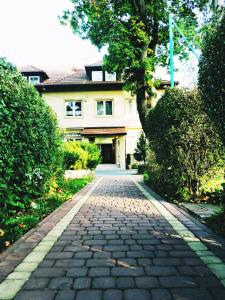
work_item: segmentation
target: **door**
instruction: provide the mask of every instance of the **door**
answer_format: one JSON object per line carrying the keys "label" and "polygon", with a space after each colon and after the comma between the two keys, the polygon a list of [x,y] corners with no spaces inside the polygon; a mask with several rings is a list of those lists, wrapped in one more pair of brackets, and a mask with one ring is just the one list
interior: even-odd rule
{"label": "door", "polygon": [[102,163],[115,163],[115,156],[113,152],[114,152],[113,149],[113,145],[111,144],[102,144],[100,145],[101,149]]}

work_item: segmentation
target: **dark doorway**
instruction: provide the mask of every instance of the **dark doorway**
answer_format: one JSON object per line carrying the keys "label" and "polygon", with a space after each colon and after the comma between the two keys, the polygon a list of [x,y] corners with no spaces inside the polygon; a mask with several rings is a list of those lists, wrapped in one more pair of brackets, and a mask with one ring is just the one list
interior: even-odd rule
{"label": "dark doorway", "polygon": [[102,163],[113,163],[111,164],[115,163],[115,154],[113,150],[113,145],[111,144],[102,144],[100,145],[101,149]]}

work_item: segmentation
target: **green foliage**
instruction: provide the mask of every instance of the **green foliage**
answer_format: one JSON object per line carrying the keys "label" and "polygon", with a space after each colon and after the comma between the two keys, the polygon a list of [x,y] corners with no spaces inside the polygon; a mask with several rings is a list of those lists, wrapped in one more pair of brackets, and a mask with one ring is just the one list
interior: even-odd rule
{"label": "green foliage", "polygon": [[100,149],[96,144],[92,143],[83,142],[82,144],[81,142],[81,147],[88,153],[87,168],[92,170],[95,169],[100,162],[101,160],[101,153]]}
{"label": "green foliage", "polygon": [[45,196],[35,200],[35,202],[31,202],[30,206],[13,216],[4,211],[4,214],[0,214],[0,251],[4,249],[10,245],[28,231],[33,228],[44,218],[52,212],[66,201],[72,198],[72,196],[85,186],[89,182],[93,179],[90,177],[83,177],[85,178],[77,179],[61,180],[59,185],[57,189]]}
{"label": "green foliage", "polygon": [[134,153],[134,157],[137,161],[141,162],[141,161],[145,163],[146,159],[147,144],[147,140],[143,131],[140,135],[139,139],[137,143],[137,146]]}
{"label": "green foliage", "polygon": [[42,195],[46,187],[46,183],[51,177],[58,167],[57,158],[61,140],[57,125],[56,119],[52,112],[33,86],[31,86],[23,76],[9,63],[3,59],[0,59],[0,154],[0,211],[7,210],[14,213],[28,206],[32,198]]}
{"label": "green foliage", "polygon": [[83,142],[69,141],[65,143],[64,143],[63,147],[64,157],[64,165],[65,169],[73,169],[77,170],[82,169],[95,169],[100,161],[100,150],[96,144]]}
{"label": "green foliage", "polygon": [[203,102],[197,90],[192,91],[183,89],[166,90],[166,92],[159,101],[155,108],[150,111],[148,115],[148,122],[147,136],[150,142],[150,146],[153,151],[148,158],[149,164],[149,179],[153,185],[155,185],[158,190],[162,189],[170,194],[175,194],[183,196],[183,198],[198,197],[202,191],[203,177],[205,185],[205,180],[216,174],[211,171],[220,166],[224,166],[223,156],[224,150],[220,141],[219,137],[205,112]]}
{"label": "green foliage", "polygon": [[225,145],[225,74],[225,44],[224,40],[225,32],[225,12],[224,10],[220,17],[217,17],[208,28],[207,32],[205,35],[203,43],[202,56],[199,65],[199,87],[202,93],[204,102],[207,112],[216,126],[223,142]]}

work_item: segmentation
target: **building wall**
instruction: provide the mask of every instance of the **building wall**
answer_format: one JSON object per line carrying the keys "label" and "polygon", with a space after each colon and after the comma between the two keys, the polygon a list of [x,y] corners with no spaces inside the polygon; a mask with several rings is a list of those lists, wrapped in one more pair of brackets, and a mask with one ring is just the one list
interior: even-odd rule
{"label": "building wall", "polygon": [[[86,92],[49,92],[44,94],[43,96],[47,103],[53,110],[56,113],[59,125],[62,129],[73,130],[77,130],[78,131],[86,127],[126,127],[127,135],[125,136],[116,137],[116,161],[120,166],[121,168],[125,169],[126,165],[126,154],[133,154],[135,150],[138,138],[142,130],[142,128],[137,110],[135,97],[132,97],[128,92],[122,91],[88,91]],[[66,116],[66,106],[64,102],[68,100],[82,100],[82,117],[70,117]],[[97,100],[113,100],[113,116],[97,116],[96,112],[97,110]],[[157,97],[152,104],[154,106],[161,95],[164,92],[160,89],[157,93]],[[88,138],[83,138],[83,140],[88,141]],[[102,142],[104,144],[104,137]]]}
{"label": "building wall", "polygon": [[[46,93],[43,95],[47,103],[52,107],[56,114],[61,128],[72,128],[95,127],[128,127],[141,128],[141,124],[139,118],[136,107],[136,102],[134,97],[131,97],[129,93],[122,91],[107,91],[93,92],[66,92]],[[65,100],[82,100],[82,117],[69,117],[65,116]],[[113,100],[113,116],[96,116],[96,104],[97,100]]]}

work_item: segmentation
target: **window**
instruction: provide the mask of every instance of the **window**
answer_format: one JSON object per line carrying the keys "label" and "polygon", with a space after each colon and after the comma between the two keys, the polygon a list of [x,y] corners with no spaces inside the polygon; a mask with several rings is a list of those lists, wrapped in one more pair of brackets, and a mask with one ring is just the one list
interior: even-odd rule
{"label": "window", "polygon": [[40,82],[40,76],[29,76],[28,81],[29,79],[29,83],[35,85],[35,84],[39,84]]}
{"label": "window", "polygon": [[92,81],[103,81],[103,72],[101,71],[92,71]]}
{"label": "window", "polygon": [[97,116],[112,116],[112,101],[110,100],[104,100],[100,101],[101,100],[97,101]]}
{"label": "window", "polygon": [[105,72],[105,81],[116,81],[116,73],[114,72],[115,73],[111,73]]}
{"label": "window", "polygon": [[66,101],[66,116],[71,117],[81,117],[82,115],[82,106],[81,101]]}

